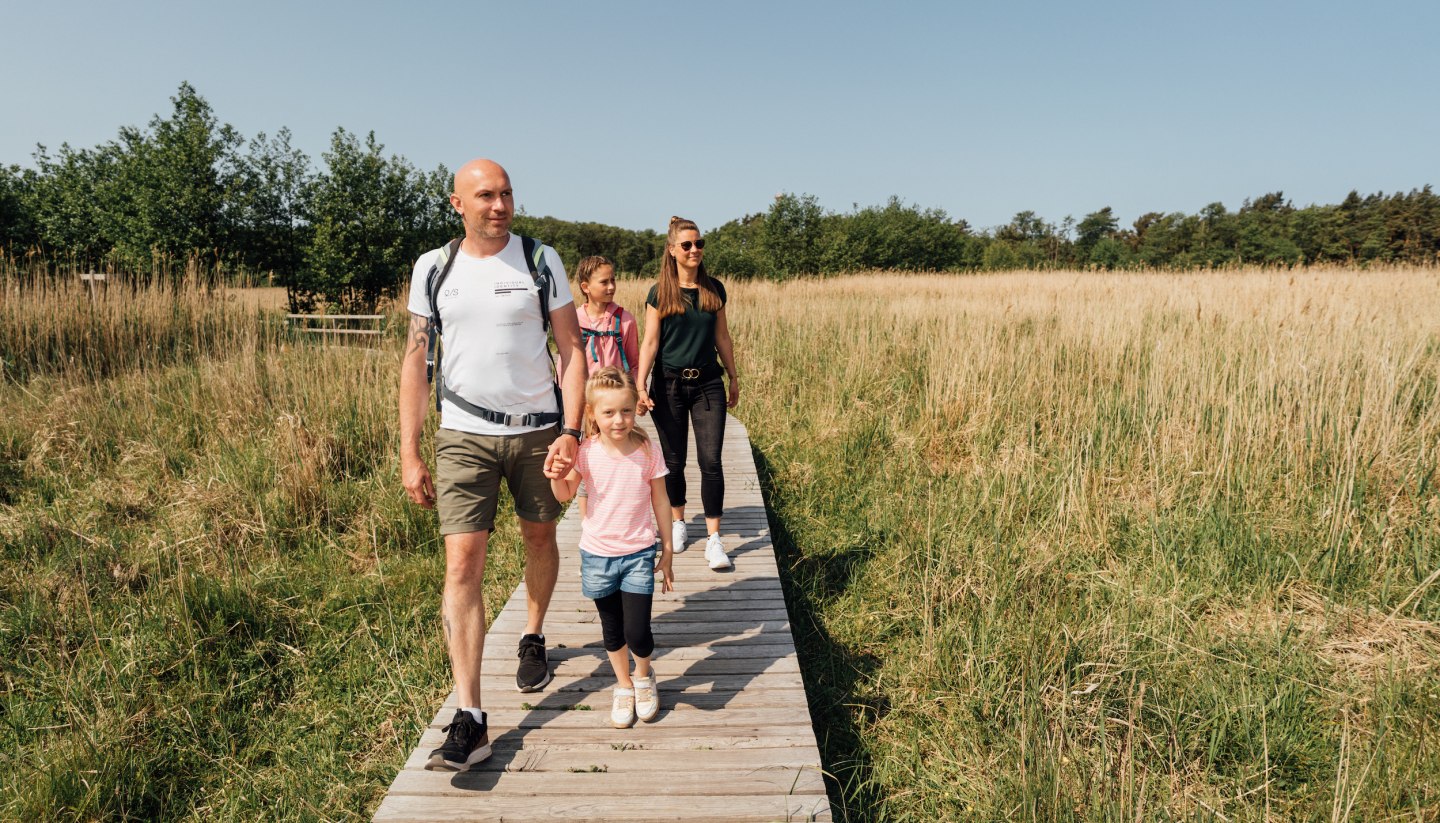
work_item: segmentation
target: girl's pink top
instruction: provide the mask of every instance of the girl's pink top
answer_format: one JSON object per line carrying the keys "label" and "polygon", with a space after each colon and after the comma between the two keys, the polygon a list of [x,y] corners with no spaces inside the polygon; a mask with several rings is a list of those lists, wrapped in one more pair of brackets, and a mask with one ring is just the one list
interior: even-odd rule
{"label": "girl's pink top", "polygon": [[651,480],[668,474],[659,445],[652,441],[625,456],[613,454],[594,438],[590,437],[581,442],[577,455],[575,470],[585,482],[588,498],[579,544],[580,548],[592,554],[611,557],[629,555],[653,546],[658,540],[652,499]]}
{"label": "girl's pink top", "polygon": [[[617,303],[611,302],[597,320],[591,320],[584,302],[576,305],[577,314],[582,333],[582,339],[587,376],[606,366],[615,366],[627,370],[638,383],[638,359],[639,351],[638,328],[634,316]],[[612,336],[585,336],[585,330],[609,333],[615,331],[617,314],[620,320],[619,329],[622,338],[618,341]]]}

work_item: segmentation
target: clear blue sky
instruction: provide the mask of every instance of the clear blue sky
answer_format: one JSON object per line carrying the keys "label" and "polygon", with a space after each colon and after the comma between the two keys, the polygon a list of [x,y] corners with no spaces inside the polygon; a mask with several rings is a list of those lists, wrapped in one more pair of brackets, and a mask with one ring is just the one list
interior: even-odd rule
{"label": "clear blue sky", "polygon": [[1235,210],[1244,198],[1280,189],[1298,205],[1339,202],[1349,190],[1389,192],[1440,183],[1440,2],[1139,2],[843,3],[738,2],[712,5],[553,2],[377,3],[22,2],[2,0],[5,47],[0,52],[0,163],[30,165],[35,144],[91,147],[165,112],[180,82],[189,81],[246,138],[286,126],[317,165],[335,127],[374,133],[388,149],[427,169],[485,155],[506,164],[527,213],[660,230],[673,212],[710,226],[765,208],[777,192],[813,193],[829,211],[882,203],[892,195],[990,228],[1029,208],[1053,223],[1110,205],[1126,225],[1146,210],[1194,212],[1216,200]]}

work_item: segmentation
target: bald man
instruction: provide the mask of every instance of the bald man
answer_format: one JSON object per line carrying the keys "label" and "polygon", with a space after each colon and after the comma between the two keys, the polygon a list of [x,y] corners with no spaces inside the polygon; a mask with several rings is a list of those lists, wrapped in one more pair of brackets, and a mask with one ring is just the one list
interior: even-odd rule
{"label": "bald man", "polygon": [[526,554],[527,624],[518,648],[517,686],[521,692],[538,691],[551,681],[542,625],[557,578],[556,521],[562,511],[543,472],[553,467],[563,472],[573,465],[579,441],[585,369],[567,367],[583,358],[580,330],[566,274],[558,254],[546,245],[542,252],[554,279],[548,305],[550,322],[561,362],[563,407],[559,409],[538,290],[528,266],[521,237],[510,233],[515,199],[507,171],[493,161],[477,159],[463,165],[455,175],[451,204],[463,219],[464,235],[436,299],[442,330],[442,369],[434,376],[443,400],[436,442],[436,470],[433,479],[420,448],[429,399],[426,372],[427,329],[432,311],[426,284],[442,253],[438,248],[421,256],[414,267],[408,307],[413,316],[401,369],[399,408],[403,486],[413,503],[437,510],[447,558],[442,611],[458,707],[444,744],[433,752],[426,768],[465,770],[489,757],[491,750],[481,699],[481,660],[486,628],[482,585],[488,538],[495,521],[500,482],[504,479],[512,495]]}

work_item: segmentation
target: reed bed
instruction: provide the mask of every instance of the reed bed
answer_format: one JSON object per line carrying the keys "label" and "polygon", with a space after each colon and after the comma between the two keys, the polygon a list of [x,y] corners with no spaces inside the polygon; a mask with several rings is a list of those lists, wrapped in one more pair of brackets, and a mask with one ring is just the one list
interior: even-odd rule
{"label": "reed bed", "polygon": [[1058,273],[967,277],[874,275],[789,284],[734,284],[731,319],[745,378],[742,409],[762,466],[818,730],[844,819],[1436,819],[1440,812],[1440,689],[1440,510],[1436,466],[1440,437],[1440,277],[1432,270],[1117,275]]}
{"label": "reed bed", "polygon": [[77,272],[52,273],[17,269],[0,264],[0,381],[23,383],[38,375],[62,373],[73,379],[97,380],[128,371],[192,360],[209,352],[232,350],[259,339],[267,345],[278,341],[284,334],[283,316],[244,297],[249,290],[225,288],[194,272],[171,279],[140,280],[114,275],[103,281],[83,281]]}

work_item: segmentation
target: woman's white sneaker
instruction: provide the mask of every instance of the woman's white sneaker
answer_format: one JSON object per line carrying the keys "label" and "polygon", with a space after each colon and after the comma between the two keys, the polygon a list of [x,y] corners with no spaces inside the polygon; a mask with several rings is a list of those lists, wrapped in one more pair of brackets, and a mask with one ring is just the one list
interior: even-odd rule
{"label": "woman's white sneaker", "polygon": [[675,554],[683,553],[687,548],[686,544],[688,537],[688,530],[686,521],[677,519],[672,521],[672,552]]}
{"label": "woman's white sneaker", "polygon": [[658,713],[659,705],[658,692],[653,675],[648,678],[633,677],[634,689],[635,713],[640,721],[647,722],[654,720]]}
{"label": "woman's white sneaker", "polygon": [[705,551],[705,556],[711,570],[724,570],[732,567],[732,563],[728,557],[719,534],[714,532],[708,536]]}
{"label": "woman's white sneaker", "polygon": [[636,697],[634,689],[614,688],[611,717],[612,725],[618,729],[630,728],[636,722]]}

